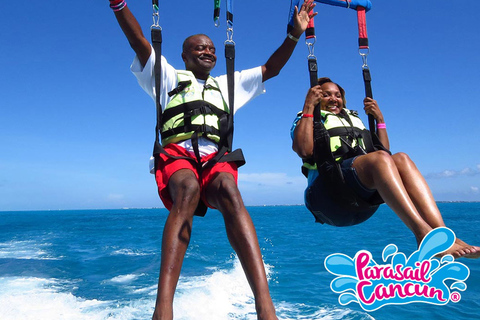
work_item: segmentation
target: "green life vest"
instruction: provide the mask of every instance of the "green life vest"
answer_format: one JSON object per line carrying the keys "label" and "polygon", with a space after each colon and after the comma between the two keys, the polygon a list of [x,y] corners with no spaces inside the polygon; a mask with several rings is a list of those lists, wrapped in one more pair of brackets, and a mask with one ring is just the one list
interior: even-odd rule
{"label": "green life vest", "polygon": [[164,146],[170,143],[175,143],[189,139],[196,133],[200,136],[204,136],[216,143],[220,141],[222,134],[222,125],[226,119],[229,113],[229,109],[215,79],[209,76],[201,91],[197,80],[191,71],[183,70],[177,71],[178,83],[178,87],[172,91],[168,93],[172,98],[166,107],[162,114],[162,122],[161,129],[162,145]]}
{"label": "green life vest", "polygon": [[[350,158],[354,156],[371,152],[376,150],[373,145],[370,132],[365,127],[357,112],[353,110],[343,109],[341,113],[337,114],[325,110],[321,110],[321,120],[329,136],[330,150],[336,162],[340,162],[344,159]],[[317,166],[312,158],[303,161],[302,171],[306,176],[308,171],[304,169],[312,170],[316,170]]]}
{"label": "green life vest", "polygon": [[375,150],[367,150],[365,140],[369,139],[370,134],[359,117],[357,112],[346,109],[343,109],[341,113],[337,114],[327,111],[321,110],[322,121],[330,137],[330,148],[337,162],[341,162],[344,157],[350,158],[349,157],[351,150],[357,147],[361,148],[365,154],[366,153]]}

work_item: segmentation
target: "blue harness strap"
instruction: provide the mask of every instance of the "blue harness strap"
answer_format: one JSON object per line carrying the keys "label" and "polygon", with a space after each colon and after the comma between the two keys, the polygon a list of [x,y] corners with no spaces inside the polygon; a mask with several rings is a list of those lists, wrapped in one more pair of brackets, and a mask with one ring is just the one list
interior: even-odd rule
{"label": "blue harness strap", "polygon": [[227,0],[227,27],[231,28],[233,25],[233,0]]}
{"label": "blue harness strap", "polygon": [[[350,8],[356,10],[359,8],[364,8],[364,12],[368,12],[371,9],[372,5],[370,0],[314,0],[317,2],[330,5],[343,7],[346,8]],[[303,4],[304,0],[291,0],[291,4],[289,12],[288,21],[288,26],[287,33],[293,26],[293,16],[295,7],[299,7]]]}
{"label": "blue harness strap", "polygon": [[348,8],[355,9],[356,11],[358,6],[363,7],[368,12],[371,8],[371,1],[369,0],[316,0],[314,1],[330,5],[343,7]]}

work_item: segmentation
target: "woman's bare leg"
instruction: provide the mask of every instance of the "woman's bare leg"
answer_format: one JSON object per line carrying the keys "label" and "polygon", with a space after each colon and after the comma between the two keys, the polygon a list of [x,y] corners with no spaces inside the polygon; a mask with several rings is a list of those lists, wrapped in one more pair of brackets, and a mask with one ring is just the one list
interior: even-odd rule
{"label": "woman's bare leg", "polygon": [[[435,228],[445,226],[440,212],[437,207],[430,190],[423,177],[413,163],[400,163],[403,161],[407,161],[405,155],[400,155],[393,157],[387,153],[382,151],[379,151],[365,155],[360,156],[354,161],[353,165],[357,172],[360,181],[368,188],[377,189],[387,205],[396,213],[405,224],[414,234],[418,245],[426,235]],[[459,240],[447,251],[443,254],[451,254],[457,258],[463,256],[475,257],[480,257],[480,248],[467,245]],[[412,174],[407,171],[414,170]]]}
{"label": "woman's bare leg", "polygon": [[[432,228],[443,227],[445,226],[442,216],[434,199],[430,189],[426,181],[414,163],[406,153],[397,153],[392,156],[393,160],[394,160],[404,185],[417,210],[423,218]],[[456,244],[464,251],[462,255],[469,258],[476,257],[480,257],[480,248],[478,247],[469,245],[460,239],[456,238]]]}

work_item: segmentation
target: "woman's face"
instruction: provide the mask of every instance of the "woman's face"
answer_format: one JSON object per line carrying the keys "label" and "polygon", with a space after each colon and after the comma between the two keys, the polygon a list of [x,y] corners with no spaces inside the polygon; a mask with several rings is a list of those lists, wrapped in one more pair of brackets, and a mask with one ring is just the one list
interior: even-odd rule
{"label": "woman's face", "polygon": [[321,84],[322,94],[320,102],[320,106],[321,110],[326,110],[338,115],[343,108],[343,101],[341,93],[337,85],[331,82],[327,82],[322,85]]}

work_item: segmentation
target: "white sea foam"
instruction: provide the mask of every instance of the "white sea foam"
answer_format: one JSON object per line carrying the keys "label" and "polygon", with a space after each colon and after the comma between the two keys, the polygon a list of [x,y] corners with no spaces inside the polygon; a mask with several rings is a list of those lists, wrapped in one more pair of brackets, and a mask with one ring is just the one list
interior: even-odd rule
{"label": "white sea foam", "polygon": [[[180,279],[174,303],[174,314],[176,320],[233,320],[237,319],[248,320],[257,320],[254,298],[239,260],[235,258],[232,269],[224,270],[215,270],[211,275],[185,278]],[[369,316],[345,308],[326,308],[322,306],[307,306],[303,304],[292,304],[284,302],[275,302],[278,319],[284,320],[337,320],[350,318],[355,314],[354,319],[374,319]],[[273,266],[265,265],[268,279],[273,275]]]}
{"label": "white sea foam", "polygon": [[151,255],[151,253],[142,252],[140,251],[136,251],[129,249],[121,249],[117,250],[116,249],[113,253],[112,251],[112,255],[118,255],[135,256],[142,256]]}
{"label": "white sea foam", "polygon": [[129,283],[134,281],[144,274],[128,274],[126,275],[120,275],[113,278],[108,281],[115,283],[120,283],[124,284],[125,283]]}
{"label": "white sea foam", "polygon": [[17,241],[13,240],[6,242],[0,243],[0,258],[7,259],[26,259],[49,260],[58,260],[58,257],[54,257],[49,254],[47,250],[51,244],[39,241],[31,240]]}
{"label": "white sea foam", "polygon": [[181,278],[177,291],[177,296],[175,297],[174,308],[175,319],[184,320],[202,320],[206,319],[213,320],[236,319],[256,319],[254,301],[253,296],[239,261],[236,258],[232,269],[224,270],[217,270],[210,275],[185,278]]}
{"label": "white sea foam", "polygon": [[[129,299],[125,301],[103,301],[95,299],[86,299],[76,296],[70,292],[72,288],[71,284],[63,282],[57,279],[49,279],[30,277],[0,277],[0,320],[7,320],[108,320],[125,320],[150,319],[153,312],[156,292],[156,286],[150,286],[142,289],[136,288],[130,288],[133,292],[139,295],[138,299]],[[254,299],[240,263],[235,257],[232,267],[227,269],[215,269],[210,275],[190,277],[181,277],[178,286],[174,302],[174,310],[175,320],[256,320]],[[278,317],[282,320],[333,320],[349,318],[362,319],[374,319],[366,315],[342,308],[332,309],[316,306],[308,306],[275,301]],[[129,285],[144,274],[127,274],[111,278],[108,282]],[[267,277],[273,273],[271,266],[266,265]]]}
{"label": "white sea foam", "polygon": [[89,300],[77,297],[68,292],[63,292],[64,286],[59,280],[55,279],[30,278],[10,277],[12,278],[0,278],[0,316],[2,320],[53,320],[96,320],[115,319],[119,320],[148,319],[152,314],[154,300],[142,299],[131,301],[122,304],[117,302],[107,301],[100,301],[95,299]]}

